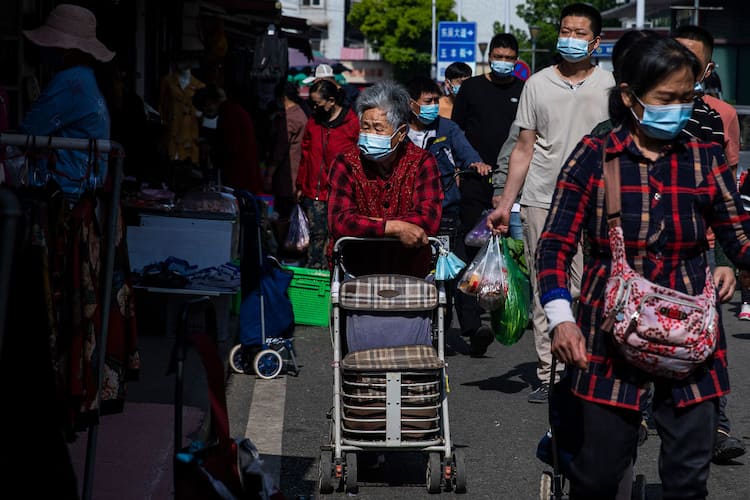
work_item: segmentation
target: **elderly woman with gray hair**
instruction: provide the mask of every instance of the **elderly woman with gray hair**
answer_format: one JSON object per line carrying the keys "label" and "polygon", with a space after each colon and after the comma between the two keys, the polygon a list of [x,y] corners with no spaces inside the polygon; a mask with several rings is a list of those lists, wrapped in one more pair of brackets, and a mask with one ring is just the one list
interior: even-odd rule
{"label": "elderly woman with gray hair", "polygon": [[348,260],[347,270],[360,275],[352,266],[366,268],[366,272],[404,273],[424,277],[430,270],[428,237],[437,234],[441,214],[442,192],[436,160],[432,154],[414,145],[407,137],[408,125],[411,112],[409,95],[403,87],[387,80],[365,89],[355,103],[360,126],[358,145],[339,155],[332,165],[329,178],[330,188],[328,211],[329,226],[332,242],[344,236],[397,238],[402,244],[392,250],[399,256],[379,248],[377,252],[368,247],[359,248],[357,259]]}

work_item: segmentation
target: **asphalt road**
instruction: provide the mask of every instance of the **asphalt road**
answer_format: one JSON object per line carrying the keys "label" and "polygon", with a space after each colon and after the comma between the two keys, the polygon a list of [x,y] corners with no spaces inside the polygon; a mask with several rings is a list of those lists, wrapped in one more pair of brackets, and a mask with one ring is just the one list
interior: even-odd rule
{"label": "asphalt road", "polygon": [[[453,328],[449,333],[448,339],[451,355],[447,357],[450,386],[449,402],[452,436],[456,447],[465,450],[468,474],[468,491],[464,498],[477,499],[539,499],[539,482],[542,471],[550,469],[535,457],[536,445],[547,427],[547,406],[529,404],[526,399],[531,387],[536,385],[534,347],[530,331],[514,346],[492,345],[484,358],[471,358],[466,354],[468,347]],[[327,329],[297,326],[295,344],[302,367],[299,377],[286,377],[282,391],[269,393],[264,385],[264,398],[279,400],[265,402],[283,409],[278,414],[252,420],[247,409],[258,403],[252,396],[266,382],[247,375],[231,376],[228,396],[233,436],[246,431],[251,435],[267,437],[279,432],[281,455],[268,458],[279,467],[281,488],[287,498],[321,498],[317,492],[317,463],[321,445],[327,443],[328,423],[326,412],[332,407],[332,349]],[[724,323],[728,335],[730,372],[733,390],[729,398],[728,410],[734,434],[750,446],[750,324],[736,320],[739,298],[738,292],[733,301],[723,306]],[[424,484],[424,460],[421,455],[402,454],[387,455],[385,467],[364,470],[360,460],[360,485],[358,497],[365,499],[410,499],[436,497],[427,494]],[[748,459],[745,455],[730,465],[712,467],[709,487],[711,500],[750,500],[750,475],[747,468]],[[648,500],[662,499],[657,466],[659,437],[652,429],[648,439],[640,451],[635,473],[646,475]],[[334,499],[347,497],[346,493],[335,493],[324,497]]]}

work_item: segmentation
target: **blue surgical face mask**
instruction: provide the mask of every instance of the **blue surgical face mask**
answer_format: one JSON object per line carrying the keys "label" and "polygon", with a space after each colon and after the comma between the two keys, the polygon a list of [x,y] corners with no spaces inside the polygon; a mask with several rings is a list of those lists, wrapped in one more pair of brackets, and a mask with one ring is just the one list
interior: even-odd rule
{"label": "blue surgical face mask", "polygon": [[455,84],[457,85],[452,85],[452,91],[453,95],[457,95],[461,86],[460,84]]}
{"label": "blue surgical face mask", "polygon": [[559,37],[557,43],[557,50],[565,61],[572,62],[578,62],[583,60],[589,56],[588,48],[591,42],[573,37]]}
{"label": "blue surgical face mask", "polygon": [[390,156],[395,150],[398,145],[392,146],[392,140],[399,130],[398,128],[392,135],[388,136],[374,134],[360,133],[358,141],[358,146],[363,157],[372,161],[380,161]]}
{"label": "blue surgical face mask", "polygon": [[699,95],[703,95],[705,92],[705,85],[704,80],[705,82],[706,75],[712,63],[709,63],[704,70],[700,79],[700,80],[695,83],[694,88],[694,92]]}
{"label": "blue surgical face mask", "polygon": [[639,103],[643,106],[643,118],[639,120],[631,106],[631,112],[638,122],[641,128],[646,135],[652,138],[662,140],[670,140],[675,138],[685,126],[690,118],[693,108],[693,103],[669,105],[651,105],[645,104],[636,96],[634,96]]}
{"label": "blue surgical face mask", "polygon": [[418,115],[418,119],[425,125],[429,124],[435,121],[438,116],[439,111],[439,107],[438,103],[433,105],[420,105],[420,111]]}
{"label": "blue surgical face mask", "polygon": [[511,75],[513,71],[515,66],[515,62],[503,61],[490,61],[490,65],[491,69],[497,76],[502,77],[507,77]]}

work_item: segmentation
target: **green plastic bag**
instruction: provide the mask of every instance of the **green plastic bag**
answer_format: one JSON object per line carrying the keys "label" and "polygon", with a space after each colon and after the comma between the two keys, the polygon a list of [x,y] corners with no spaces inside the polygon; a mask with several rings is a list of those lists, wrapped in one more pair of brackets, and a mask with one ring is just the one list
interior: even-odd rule
{"label": "green plastic bag", "polygon": [[530,298],[530,285],[527,274],[523,271],[517,260],[517,254],[511,250],[508,238],[503,237],[501,243],[507,269],[508,289],[506,299],[502,308],[491,312],[491,324],[496,340],[505,345],[512,345],[520,340],[529,322]]}

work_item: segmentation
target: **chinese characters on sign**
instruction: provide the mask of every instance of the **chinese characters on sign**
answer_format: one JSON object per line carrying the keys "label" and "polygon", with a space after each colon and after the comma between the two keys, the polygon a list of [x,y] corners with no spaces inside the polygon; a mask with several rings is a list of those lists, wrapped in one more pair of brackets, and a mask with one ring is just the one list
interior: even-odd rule
{"label": "chinese characters on sign", "polygon": [[468,64],[472,67],[472,71],[475,71],[476,59],[478,55],[476,41],[476,22],[440,22],[438,27],[437,40],[437,79],[444,82],[444,72],[446,67],[454,62],[464,62]]}

